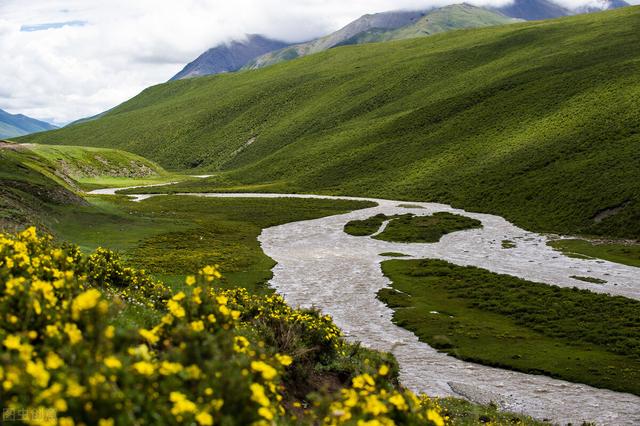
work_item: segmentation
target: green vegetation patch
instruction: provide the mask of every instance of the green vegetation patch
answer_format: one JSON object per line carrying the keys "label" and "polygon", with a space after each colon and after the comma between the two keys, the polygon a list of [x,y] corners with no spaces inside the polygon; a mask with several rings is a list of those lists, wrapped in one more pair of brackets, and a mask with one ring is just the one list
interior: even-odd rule
{"label": "green vegetation patch", "polygon": [[597,258],[606,260],[631,266],[640,267],[640,243],[593,242],[577,239],[565,239],[547,242],[547,244],[555,249],[560,251],[566,255],[573,257],[588,258]]}
{"label": "green vegetation patch", "polygon": [[607,282],[608,281],[597,278],[592,277],[580,276],[573,275],[571,278],[582,281],[597,284],[606,284]]}
{"label": "green vegetation patch", "polygon": [[393,288],[380,290],[378,297],[394,310],[394,322],[416,333],[422,341],[457,358],[496,367],[512,369],[528,373],[541,374],[614,390],[640,394],[640,301],[582,290],[535,283],[473,267],[462,267],[438,260],[390,260],[382,263],[383,272],[393,281]]}
{"label": "green vegetation patch", "polygon": [[509,249],[517,247],[516,243],[510,240],[502,240],[501,245],[502,248],[505,249]]}
{"label": "green vegetation patch", "polygon": [[410,214],[399,216],[391,220],[382,233],[375,236],[376,239],[394,242],[419,243],[434,243],[439,241],[441,237],[447,234],[458,231],[482,227],[482,223],[478,220],[467,217],[446,212],[437,212],[432,215],[426,216],[419,216]]}
{"label": "green vegetation patch", "polygon": [[349,221],[344,227],[344,232],[350,235],[355,236],[369,236],[377,232],[385,221],[391,219],[391,216],[387,216],[383,214],[379,214],[363,220],[357,220]]}
{"label": "green vegetation patch", "polygon": [[411,255],[403,254],[405,253],[393,252],[383,252],[385,253],[380,253],[380,256],[389,257],[408,257]]}

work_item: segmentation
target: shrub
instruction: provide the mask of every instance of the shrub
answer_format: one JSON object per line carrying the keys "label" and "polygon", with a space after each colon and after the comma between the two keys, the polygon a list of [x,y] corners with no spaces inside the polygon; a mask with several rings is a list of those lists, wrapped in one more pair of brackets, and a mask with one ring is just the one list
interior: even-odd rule
{"label": "shrub", "polygon": [[[315,394],[313,407],[305,411],[287,412],[283,401],[285,372],[311,352],[316,362],[343,352],[346,345],[331,318],[314,312],[291,309],[280,296],[254,296],[241,289],[217,291],[212,284],[221,276],[215,267],[207,266],[195,276],[186,277],[186,290],[174,294],[142,272],[123,267],[117,255],[102,249],[85,258],[74,246],[55,246],[49,237],[38,237],[33,227],[15,236],[0,235],[0,341],[3,347],[0,357],[0,400],[4,409],[23,410],[56,410],[57,419],[30,419],[39,424],[265,424],[294,422],[326,424],[355,424],[360,420],[413,424],[442,423],[437,407],[420,401],[412,393],[394,388],[387,365],[376,366],[378,372],[364,373],[353,378],[352,385],[336,393]],[[144,299],[160,311],[161,319],[147,329],[117,328],[113,320],[127,304]],[[294,346],[285,337],[284,329],[294,329],[297,342]],[[304,346],[313,350],[302,352]]]}

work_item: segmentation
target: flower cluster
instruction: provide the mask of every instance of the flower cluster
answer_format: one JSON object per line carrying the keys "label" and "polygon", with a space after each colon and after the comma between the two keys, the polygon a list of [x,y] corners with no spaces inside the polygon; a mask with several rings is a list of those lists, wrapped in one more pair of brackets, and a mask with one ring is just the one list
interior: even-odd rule
{"label": "flower cluster", "polygon": [[[345,344],[331,318],[315,312],[290,309],[281,297],[251,295],[244,289],[216,290],[214,281],[221,277],[216,267],[206,266],[197,275],[186,277],[184,290],[174,294],[142,272],[122,266],[119,257],[105,249],[84,257],[76,247],[54,245],[49,237],[38,237],[34,229],[30,228],[16,236],[0,235],[0,399],[3,408],[18,410],[55,410],[57,416],[30,420],[32,424],[98,424],[102,425],[125,424],[247,424],[262,425],[292,422],[295,416],[285,409],[283,379],[303,356],[291,349],[273,328],[296,330],[319,355],[314,360],[341,351]],[[389,369],[385,365],[374,375],[364,374],[354,378],[352,386],[337,395],[319,395],[313,409],[303,413],[303,423],[350,424],[377,424],[410,423],[414,420],[442,425],[438,409],[428,408],[409,393],[397,391],[385,377]],[[142,326],[127,315],[127,307],[136,302],[151,308],[158,314]]]}

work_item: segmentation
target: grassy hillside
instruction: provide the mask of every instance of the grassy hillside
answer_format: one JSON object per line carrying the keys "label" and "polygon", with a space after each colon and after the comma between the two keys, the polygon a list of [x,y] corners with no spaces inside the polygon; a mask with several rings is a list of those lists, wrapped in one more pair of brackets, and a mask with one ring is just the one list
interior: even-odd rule
{"label": "grassy hillside", "polygon": [[23,145],[0,142],[0,161],[2,165],[0,172],[0,230],[5,229],[15,230],[29,224],[36,224],[50,230],[64,210],[74,210],[88,203],[79,195],[82,188],[91,187],[94,182],[99,181],[117,182],[126,179],[127,183],[135,182],[136,178],[148,180],[167,178],[167,173],[160,166],[139,156],[125,152],[111,149],[64,146]]}
{"label": "grassy hillside", "polygon": [[361,33],[345,41],[340,45],[358,44],[396,40],[401,40],[432,35],[454,30],[502,25],[518,22],[519,20],[508,17],[498,12],[466,4],[457,4],[436,9],[428,13],[416,23],[397,29],[388,31],[372,30]]}
{"label": "grassy hillside", "polygon": [[260,70],[175,82],[152,87],[96,121],[25,138],[42,143],[118,147],[148,157],[171,169],[221,170],[225,173],[207,182],[185,183],[181,190],[233,188],[249,185],[252,190],[325,192],[447,202],[464,208],[497,213],[530,229],[640,238],[640,111],[636,102],[640,97],[640,7],[630,7],[610,12],[476,30],[464,30],[414,40],[343,47]]}

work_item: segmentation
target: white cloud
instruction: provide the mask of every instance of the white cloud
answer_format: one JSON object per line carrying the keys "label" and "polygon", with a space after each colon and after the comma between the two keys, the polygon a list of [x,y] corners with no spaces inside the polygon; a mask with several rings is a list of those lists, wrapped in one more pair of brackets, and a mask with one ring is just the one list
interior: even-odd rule
{"label": "white cloud", "polygon": [[[337,29],[363,14],[398,9],[417,9],[454,3],[455,0],[201,0],[0,0],[0,108],[59,123],[63,123],[101,112],[124,101],[150,85],[166,81],[187,63],[208,48],[221,42],[239,38],[248,33],[258,33],[289,41],[300,41],[326,34]],[[473,4],[505,4],[511,0],[473,0]],[[586,4],[596,0],[560,0],[572,6]],[[37,31],[20,31],[23,27],[39,29]],[[44,30],[37,27],[43,24],[49,24]],[[69,25],[49,25],[64,22]]]}

